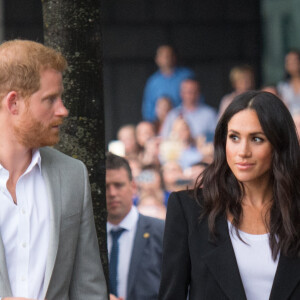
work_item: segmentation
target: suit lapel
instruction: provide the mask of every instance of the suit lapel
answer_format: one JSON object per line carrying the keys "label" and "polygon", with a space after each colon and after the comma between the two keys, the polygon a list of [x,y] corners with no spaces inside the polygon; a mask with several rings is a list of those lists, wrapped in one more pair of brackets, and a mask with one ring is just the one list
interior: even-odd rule
{"label": "suit lapel", "polygon": [[131,291],[134,286],[135,282],[136,270],[137,269],[141,259],[143,251],[147,243],[147,238],[149,237],[149,233],[147,231],[147,227],[148,227],[143,216],[139,214],[139,219],[138,219],[136,232],[131,258],[128,276],[127,289],[127,296],[129,296]]}
{"label": "suit lapel", "polygon": [[289,299],[290,294],[291,294],[295,287],[300,281],[300,257],[293,258],[289,258],[285,256],[281,255],[279,259],[278,265],[273,284],[270,297],[270,300],[284,300]]}
{"label": "suit lapel", "polygon": [[50,282],[56,258],[58,248],[59,240],[59,236],[61,217],[61,208],[60,187],[61,189],[60,181],[60,177],[59,170],[54,168],[50,158],[41,149],[42,165],[42,174],[45,182],[49,204],[50,209],[49,244],[47,258],[43,290],[43,300],[46,296],[47,290]]}
{"label": "suit lapel", "polygon": [[219,284],[221,288],[230,300],[246,300],[246,297],[239,271],[234,252],[231,242],[228,229],[226,218],[221,218],[216,222],[216,227],[218,235],[218,239],[216,243],[215,242],[216,247],[210,252],[203,257],[209,269]]}
{"label": "suit lapel", "polygon": [[[11,287],[10,285],[8,272],[6,263],[5,250],[3,242],[1,235],[0,236],[0,274],[0,280],[1,280],[3,285],[5,285],[7,290],[10,295],[12,295]],[[8,297],[8,294],[7,295]]]}

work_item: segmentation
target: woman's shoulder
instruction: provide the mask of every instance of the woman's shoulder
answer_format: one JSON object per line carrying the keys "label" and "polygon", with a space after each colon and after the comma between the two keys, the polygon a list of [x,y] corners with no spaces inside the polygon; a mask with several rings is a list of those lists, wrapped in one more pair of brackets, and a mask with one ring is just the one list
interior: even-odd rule
{"label": "woman's shoulder", "polygon": [[194,190],[185,190],[174,192],[171,193],[168,202],[168,208],[169,210],[169,206],[175,206],[179,205],[182,209],[187,210],[193,210],[198,212],[202,209],[203,201],[202,191],[203,190],[199,189],[196,194]]}

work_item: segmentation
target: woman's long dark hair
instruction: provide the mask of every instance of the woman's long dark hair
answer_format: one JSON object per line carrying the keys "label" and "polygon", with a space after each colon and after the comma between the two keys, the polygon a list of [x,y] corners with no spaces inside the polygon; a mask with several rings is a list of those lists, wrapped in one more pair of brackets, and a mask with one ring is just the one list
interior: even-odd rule
{"label": "woman's long dark hair", "polygon": [[299,255],[300,249],[300,149],[295,126],[292,118],[288,110],[281,100],[272,94],[267,92],[249,91],[236,97],[226,110],[219,121],[215,131],[214,144],[215,151],[213,163],[208,166],[197,183],[195,189],[195,194],[198,200],[202,189],[204,215],[208,216],[208,226],[212,236],[216,236],[215,224],[217,217],[228,212],[233,216],[233,224],[237,230],[241,222],[242,214],[242,207],[241,202],[244,194],[243,185],[237,180],[227,164],[225,148],[226,144],[228,123],[235,114],[246,109],[255,110],[263,130],[273,149],[272,153],[271,178],[273,190],[273,201],[269,213],[271,221],[267,224],[270,235],[270,243],[273,259],[277,257],[279,251],[285,255],[290,256]]}

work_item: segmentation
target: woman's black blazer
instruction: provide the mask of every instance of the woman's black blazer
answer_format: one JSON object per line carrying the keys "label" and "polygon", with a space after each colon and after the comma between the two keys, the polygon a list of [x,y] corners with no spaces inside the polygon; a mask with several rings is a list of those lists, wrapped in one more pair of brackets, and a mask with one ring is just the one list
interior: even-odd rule
{"label": "woman's black blazer", "polygon": [[[186,300],[189,292],[189,300],[221,300],[225,299],[236,300],[246,300],[245,292],[243,287],[229,233],[227,221],[225,216],[217,219],[216,228],[218,234],[216,242],[211,239],[208,230],[207,219],[203,218],[200,223],[199,218],[201,211],[200,205],[190,196],[188,191],[182,191],[180,192],[172,193],[169,199],[168,204],[167,214],[164,237],[162,276],[159,295],[159,300]],[[289,258],[281,255],[279,261],[269,300],[300,300],[300,258]]]}

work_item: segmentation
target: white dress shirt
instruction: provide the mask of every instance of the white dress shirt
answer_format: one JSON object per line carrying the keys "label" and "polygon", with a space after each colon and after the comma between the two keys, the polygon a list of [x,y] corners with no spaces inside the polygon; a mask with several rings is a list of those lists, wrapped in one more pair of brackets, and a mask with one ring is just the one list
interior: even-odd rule
{"label": "white dress shirt", "polygon": [[107,233],[108,231],[107,237],[108,253],[110,258],[110,256],[112,245],[112,238],[110,234],[110,230],[116,230],[120,228],[126,229],[122,234],[119,239],[119,255],[117,271],[118,272],[118,276],[117,280],[118,284],[118,297],[122,297],[126,300],[127,288],[127,282],[130,263],[134,240],[136,232],[138,217],[138,212],[136,207],[132,206],[131,210],[127,215],[121,222],[120,224],[116,225],[110,224],[112,223],[107,222]]}
{"label": "white dress shirt", "polygon": [[43,300],[41,297],[44,280],[49,239],[49,207],[45,184],[41,172],[41,159],[39,150],[34,150],[31,162],[27,169],[18,180],[16,186],[16,190],[17,206],[13,201],[12,197],[7,189],[6,184],[9,177],[9,172],[0,164],[0,232],[4,244],[7,268],[12,291],[14,297],[23,297]]}

